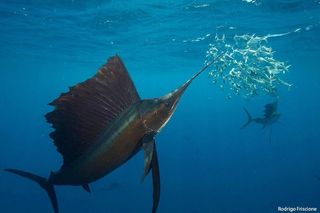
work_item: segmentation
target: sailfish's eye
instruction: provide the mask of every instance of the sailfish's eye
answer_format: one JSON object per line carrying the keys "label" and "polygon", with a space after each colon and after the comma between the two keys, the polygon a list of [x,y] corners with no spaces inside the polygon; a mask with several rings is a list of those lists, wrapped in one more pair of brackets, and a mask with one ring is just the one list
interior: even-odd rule
{"label": "sailfish's eye", "polygon": [[166,101],[168,102],[165,102],[165,107],[169,108],[171,106],[171,102],[170,101]]}

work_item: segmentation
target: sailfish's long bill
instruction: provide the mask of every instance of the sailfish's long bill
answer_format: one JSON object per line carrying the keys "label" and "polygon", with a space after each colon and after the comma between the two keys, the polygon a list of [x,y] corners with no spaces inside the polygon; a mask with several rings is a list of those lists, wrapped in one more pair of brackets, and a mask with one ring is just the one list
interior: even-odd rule
{"label": "sailfish's long bill", "polygon": [[53,185],[75,185],[82,186],[86,191],[90,192],[89,184],[112,172],[127,161],[142,149],[144,150],[144,170],[143,179],[151,170],[153,183],[153,202],[152,213],[156,212],[160,198],[160,174],[155,139],[156,135],[170,119],[174,112],[181,97],[193,80],[205,70],[212,62],[205,66],[184,84],[172,92],[159,98],[141,100],[136,89],[122,61],[118,55],[110,58],[106,64],[102,66],[96,74],[91,78],[70,88],[67,93],[63,93],[49,105],[54,106],[54,110],[46,114],[47,121],[52,124],[54,131],[50,133],[58,152],[63,156],[63,164],[59,170],[51,173],[49,177],[45,178],[25,171],[14,169],[5,169],[5,171],[27,178],[39,184],[48,194],[55,213],[59,213],[57,199]]}
{"label": "sailfish's long bill", "polygon": [[189,86],[196,77],[198,76],[205,70],[214,62],[212,61],[207,64],[202,68],[193,76],[183,84],[179,87],[173,91],[167,94],[160,98],[160,100],[164,103],[167,108],[169,108],[169,117],[166,121],[162,127],[168,122],[171,117],[173,113],[176,108],[177,104],[184,93]]}

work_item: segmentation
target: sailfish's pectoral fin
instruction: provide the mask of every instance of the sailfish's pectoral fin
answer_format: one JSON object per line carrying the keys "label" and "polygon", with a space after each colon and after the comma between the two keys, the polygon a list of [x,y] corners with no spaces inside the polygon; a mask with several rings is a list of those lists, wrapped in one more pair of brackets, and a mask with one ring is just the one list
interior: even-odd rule
{"label": "sailfish's pectoral fin", "polygon": [[155,141],[153,137],[154,136],[148,136],[143,138],[143,146],[144,152],[145,158],[144,156],[145,161],[144,168],[144,174],[142,180],[145,178],[148,173],[152,170],[153,188],[153,202],[152,213],[155,213],[157,209],[159,203],[160,197],[160,174],[158,160],[157,154]]}
{"label": "sailfish's pectoral fin", "polygon": [[90,193],[91,193],[91,191],[89,185],[90,184],[83,184],[82,186],[84,190]]}
{"label": "sailfish's pectoral fin", "polygon": [[141,181],[142,182],[146,176],[147,176],[151,169],[152,165],[153,154],[155,145],[155,142],[153,138],[151,138],[151,139],[147,141],[144,139],[143,140],[143,144],[142,144],[144,151],[144,172]]}

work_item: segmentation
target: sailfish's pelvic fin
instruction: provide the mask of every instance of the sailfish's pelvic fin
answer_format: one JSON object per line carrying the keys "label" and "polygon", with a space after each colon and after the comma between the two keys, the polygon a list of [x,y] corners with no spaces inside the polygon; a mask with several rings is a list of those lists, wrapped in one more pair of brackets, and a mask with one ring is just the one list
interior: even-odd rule
{"label": "sailfish's pelvic fin", "polygon": [[152,213],[155,213],[157,210],[160,198],[160,175],[158,161],[156,147],[154,136],[155,135],[146,135],[142,140],[142,144],[144,151],[144,173],[142,179],[143,180],[148,174],[152,169],[153,192],[153,202]]}
{"label": "sailfish's pelvic fin", "polygon": [[50,182],[50,181],[45,178],[42,177],[31,173],[20,170],[14,169],[4,169],[4,171],[8,172],[24,177],[37,183],[46,191],[50,199],[54,212],[54,213],[58,213],[59,212],[58,208],[58,204],[55,192],[54,187]]}
{"label": "sailfish's pelvic fin", "polygon": [[152,169],[153,187],[153,202],[152,213],[156,213],[160,199],[160,173],[157,154],[156,148],[156,144],[154,144],[153,155],[152,161],[151,163]]}

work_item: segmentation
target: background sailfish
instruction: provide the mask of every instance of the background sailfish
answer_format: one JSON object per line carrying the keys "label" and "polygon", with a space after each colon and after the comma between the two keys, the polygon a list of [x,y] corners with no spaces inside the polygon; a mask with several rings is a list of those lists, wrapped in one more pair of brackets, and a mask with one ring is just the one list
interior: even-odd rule
{"label": "background sailfish", "polygon": [[277,100],[272,103],[266,104],[264,107],[264,117],[261,117],[253,118],[247,110],[245,107],[244,110],[246,113],[248,118],[247,122],[240,128],[242,129],[248,126],[250,123],[255,122],[262,125],[264,127],[262,128],[269,127],[269,143],[271,143],[272,131],[272,125],[279,120],[280,116],[280,114],[277,110],[278,102]]}
{"label": "background sailfish", "polygon": [[246,108],[244,108],[245,113],[246,112],[248,120],[247,121],[241,128],[242,129],[248,126],[250,123],[255,122],[262,125],[263,127],[264,128],[273,124],[280,118],[280,113],[277,112],[277,109],[278,101],[274,101],[273,103],[266,104],[264,107],[264,117],[259,118],[252,118],[252,117]]}
{"label": "background sailfish", "polygon": [[156,212],[160,196],[160,178],[158,160],[155,141],[155,136],[168,121],[171,117],[183,93],[193,80],[211,64],[206,65],[190,79],[176,90],[162,97],[158,98],[141,100],[133,83],[124,65],[119,56],[115,56],[110,58],[106,64],[100,68],[96,75],[89,79],[70,88],[69,92],[61,94],[59,98],[50,103],[55,109],[46,115],[47,121],[52,124],[54,130],[50,135],[62,156],[64,161],[62,167],[56,172],[52,172],[47,179],[31,173],[15,169],[5,169],[5,171],[19,175],[37,182],[48,194],[55,213],[59,211],[54,185],[78,185],[83,187],[86,191],[90,192],[89,183],[98,180],[123,164],[143,148],[144,152],[144,178],[151,170],[153,181],[153,203],[152,212]]}

